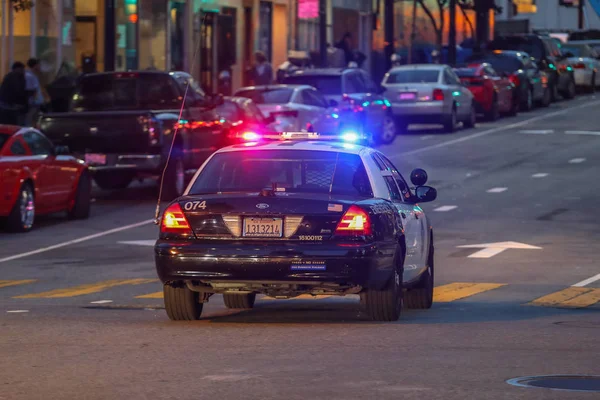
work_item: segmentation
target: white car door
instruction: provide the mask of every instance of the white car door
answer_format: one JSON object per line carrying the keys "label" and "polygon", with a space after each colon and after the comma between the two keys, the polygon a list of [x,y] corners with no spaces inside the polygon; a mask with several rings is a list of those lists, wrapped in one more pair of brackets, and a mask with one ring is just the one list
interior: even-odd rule
{"label": "white car door", "polygon": [[469,89],[463,85],[459,78],[452,69],[446,67],[444,75],[446,82],[451,92],[451,96],[458,105],[457,111],[458,117],[462,119],[469,114],[471,109],[472,95]]}
{"label": "white car door", "polygon": [[406,256],[404,268],[404,282],[411,282],[418,278],[426,269],[429,244],[428,229],[424,213],[418,205],[413,202],[413,196],[408,185],[394,165],[382,154],[378,152],[373,154],[380,160],[375,162],[383,164],[385,169],[381,173],[392,195],[392,201],[400,214],[403,223],[406,245]]}
{"label": "white car door", "polygon": [[315,107],[316,111],[313,123],[316,132],[320,132],[328,134],[336,133],[339,122],[339,116],[334,113],[334,111],[324,96],[315,89],[308,89],[303,92],[307,102],[310,102],[310,105]]}

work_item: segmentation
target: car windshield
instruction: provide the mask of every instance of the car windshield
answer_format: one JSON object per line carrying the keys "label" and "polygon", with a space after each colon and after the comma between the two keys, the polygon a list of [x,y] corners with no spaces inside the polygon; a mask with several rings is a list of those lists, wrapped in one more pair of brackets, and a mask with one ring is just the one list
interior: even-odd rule
{"label": "car windshield", "polygon": [[492,56],[476,57],[469,57],[467,61],[472,62],[472,61],[483,62],[491,64],[494,70],[501,73],[512,73],[518,70],[523,68],[523,64],[521,60],[516,57],[505,55],[490,55]]}
{"label": "car windshield", "polygon": [[303,85],[307,85],[312,86],[319,90],[324,95],[342,95],[342,89],[341,76],[339,75],[322,76],[312,75],[299,75],[297,76],[291,76],[284,79],[284,84]]}
{"label": "car windshield", "polygon": [[192,184],[189,194],[193,195],[226,192],[257,192],[263,189],[271,189],[275,183],[278,190],[294,193],[318,193],[354,196],[369,198],[374,197],[366,171],[360,156],[353,154],[320,151],[294,150],[255,150],[219,153],[213,156]]}
{"label": "car windshield", "polygon": [[4,134],[0,134],[0,149],[1,151],[4,145],[8,140],[9,139],[9,135]]}
{"label": "car windshield", "polygon": [[457,68],[456,70],[455,68],[455,73],[460,77],[472,77],[477,76],[477,73],[478,69],[476,68]]}
{"label": "car windshield", "polygon": [[439,81],[440,70],[436,69],[428,69],[424,70],[405,70],[391,71],[386,81],[387,84],[421,83],[435,83]]}
{"label": "car windshield", "polygon": [[171,109],[180,107],[182,99],[179,95],[175,82],[168,75],[158,74],[110,74],[90,75],[81,79],[77,91],[73,97],[72,107],[76,111],[134,110],[139,109]]}
{"label": "car windshield", "polygon": [[541,48],[533,43],[533,41],[527,38],[513,37],[507,38],[500,38],[495,40],[490,44],[489,48],[493,50],[505,50],[522,51],[528,54],[533,57],[538,61],[543,58],[543,53]]}
{"label": "car windshield", "polygon": [[293,89],[285,88],[279,88],[275,89],[253,89],[241,90],[236,92],[236,96],[252,99],[254,103],[259,104],[284,104],[289,102],[291,98],[293,93]]}

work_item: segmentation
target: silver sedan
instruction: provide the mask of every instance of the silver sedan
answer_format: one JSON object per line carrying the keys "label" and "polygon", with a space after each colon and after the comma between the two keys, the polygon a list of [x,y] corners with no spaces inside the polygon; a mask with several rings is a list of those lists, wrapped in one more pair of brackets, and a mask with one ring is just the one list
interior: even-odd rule
{"label": "silver sedan", "polygon": [[446,65],[430,64],[398,66],[393,68],[383,77],[382,85],[385,89],[384,97],[392,104],[393,115],[396,119],[399,131],[405,131],[410,124],[442,124],[446,132],[454,132],[457,128],[458,122],[463,122],[464,127],[474,127],[476,119],[475,100],[469,89],[463,85],[452,69]]}

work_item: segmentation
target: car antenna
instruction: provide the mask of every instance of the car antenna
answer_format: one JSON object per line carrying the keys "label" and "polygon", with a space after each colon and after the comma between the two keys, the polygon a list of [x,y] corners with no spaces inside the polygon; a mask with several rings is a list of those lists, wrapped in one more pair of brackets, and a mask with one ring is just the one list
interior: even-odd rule
{"label": "car antenna", "polygon": [[[180,127],[180,123],[184,108],[190,84],[189,80],[187,80],[184,95],[182,99],[181,106],[179,112],[178,118],[176,123],[168,153],[166,162],[161,174],[161,177],[159,187],[159,192],[155,212],[154,224],[157,225],[160,223],[159,215],[160,217],[160,206],[163,189],[164,177],[169,164],[176,137]],[[192,58],[191,71],[194,71],[194,69],[201,42],[199,39],[195,48],[193,57]],[[203,16],[201,26],[204,25],[208,13]]]}
{"label": "car antenna", "polygon": [[329,200],[331,200],[332,190],[336,172],[339,158],[339,152],[337,152],[336,155],[336,159],[333,172],[330,186],[329,191]]}

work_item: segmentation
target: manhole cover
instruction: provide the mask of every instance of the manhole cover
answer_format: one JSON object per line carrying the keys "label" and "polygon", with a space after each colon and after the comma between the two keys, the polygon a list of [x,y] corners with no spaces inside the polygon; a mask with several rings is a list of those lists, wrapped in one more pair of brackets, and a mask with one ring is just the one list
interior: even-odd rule
{"label": "manhole cover", "polygon": [[525,387],[548,388],[548,389],[569,391],[586,392],[600,392],[600,376],[570,375],[549,375],[545,376],[535,376],[515,378],[508,380],[507,383],[514,386]]}

